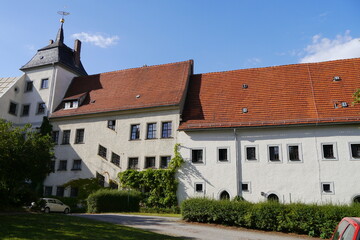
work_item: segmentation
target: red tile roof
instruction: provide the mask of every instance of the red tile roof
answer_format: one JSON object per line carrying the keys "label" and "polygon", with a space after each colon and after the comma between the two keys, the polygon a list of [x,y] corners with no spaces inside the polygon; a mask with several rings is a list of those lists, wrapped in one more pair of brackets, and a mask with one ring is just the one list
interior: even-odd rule
{"label": "red tile roof", "polygon": [[[256,126],[302,124],[354,122],[360,122],[360,105],[351,106],[353,99],[352,95],[360,85],[360,58],[350,59],[317,63],[301,64],[220,72],[193,75],[190,80],[184,111],[179,129],[184,130],[208,128],[223,128],[249,126]],[[342,81],[333,81],[334,76],[340,76]],[[341,102],[346,102],[349,107],[342,107]],[[247,108],[248,113],[243,113],[243,108]],[[243,88],[243,84],[247,84],[249,88]],[[338,105],[336,109],[333,104]]]}
{"label": "red tile roof", "polygon": [[186,95],[186,89],[189,77],[192,72],[193,60],[188,61],[152,66],[148,66],[93,75],[74,78],[65,95],[64,100],[76,99],[86,93],[89,93],[81,106],[77,108],[64,110],[59,106],[58,110],[51,115],[52,118],[96,113],[154,107],[165,106],[179,105]]}

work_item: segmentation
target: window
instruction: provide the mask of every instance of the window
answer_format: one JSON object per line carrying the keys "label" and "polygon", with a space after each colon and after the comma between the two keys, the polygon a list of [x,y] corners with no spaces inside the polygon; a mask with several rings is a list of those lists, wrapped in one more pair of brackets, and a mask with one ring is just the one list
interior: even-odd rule
{"label": "window", "polygon": [[82,160],[80,159],[75,159],[77,160],[73,160],[73,165],[71,170],[76,171],[77,170],[81,170],[81,168]]}
{"label": "window", "polygon": [[334,239],[337,239],[338,240],[342,232],[348,227],[349,223],[349,221],[348,223],[345,219],[344,221],[342,221],[336,229],[334,233],[334,235],[332,239],[336,240]]}
{"label": "window", "polygon": [[272,161],[280,161],[280,147],[278,146],[270,146],[268,147],[269,153],[269,160]]}
{"label": "window", "polygon": [[162,125],[162,138],[171,138],[172,136],[172,122],[163,122]]}
{"label": "window", "polygon": [[52,194],[52,186],[45,186],[44,192],[44,196],[51,196]]}
{"label": "window", "polygon": [[51,173],[52,171],[54,174],[55,170],[55,162],[53,159],[50,164]]}
{"label": "window", "polygon": [[30,105],[31,104],[27,104],[22,106],[22,111],[21,116],[28,116],[29,115]]}
{"label": "window", "polygon": [[289,157],[289,161],[301,161],[300,157],[299,146],[300,145],[288,145],[288,151]]}
{"label": "window", "polygon": [[129,158],[128,167],[128,169],[138,169],[138,158]]}
{"label": "window", "polygon": [[[343,234],[341,240],[350,240],[354,239],[354,236],[355,230],[354,226],[350,224],[346,229]],[[356,238],[359,239],[359,237]]]}
{"label": "window", "polygon": [[48,79],[42,79],[41,84],[41,89],[47,89],[48,87]]}
{"label": "window", "polygon": [[360,159],[360,144],[350,144],[351,148],[351,155],[352,159]]}
{"label": "window", "polygon": [[101,174],[97,172],[96,173],[96,177],[98,180],[99,185],[102,187],[106,186],[105,185],[105,177]]}
{"label": "window", "polygon": [[228,148],[218,148],[218,161],[222,162],[226,162],[229,161],[228,154]]}
{"label": "window", "polygon": [[134,140],[139,139],[140,135],[140,125],[138,124],[134,124],[136,125],[131,125],[131,131],[130,140]]}
{"label": "window", "polygon": [[33,82],[31,81],[27,81],[25,87],[25,92],[29,92],[33,90]]}
{"label": "window", "polygon": [[67,160],[60,160],[59,162],[58,171],[66,171],[67,169]]}
{"label": "window", "polygon": [[71,130],[64,130],[63,133],[62,144],[69,144],[70,142],[70,136]]}
{"label": "window", "polygon": [[250,192],[250,183],[243,182],[241,185],[242,192]]}
{"label": "window", "polygon": [[335,154],[335,149],[334,145],[336,144],[328,143],[324,143],[326,144],[322,144],[322,149],[323,159],[327,159],[332,160],[336,159]]}
{"label": "window", "polygon": [[151,123],[147,124],[147,139],[152,139],[156,138],[156,123]]}
{"label": "window", "polygon": [[111,162],[117,166],[120,166],[120,156],[113,152],[112,151]]}
{"label": "window", "polygon": [[171,156],[161,156],[160,164],[160,168],[167,168],[171,159]]}
{"label": "window", "polygon": [[155,168],[155,157],[146,157],[145,160],[145,168]]}
{"label": "window", "polygon": [[108,120],[107,125],[108,128],[114,130],[115,130],[116,122],[116,120]]}
{"label": "window", "polygon": [[71,187],[70,193],[70,197],[77,197],[78,195],[78,188],[76,187]]}
{"label": "window", "polygon": [[38,104],[37,114],[44,114],[45,112],[45,110],[46,106],[44,102]]}
{"label": "window", "polygon": [[59,136],[59,131],[53,131],[52,134],[52,139],[55,144],[58,144]]}
{"label": "window", "polygon": [[13,102],[10,102],[9,110],[9,114],[16,115],[17,115],[17,104]]}
{"label": "window", "polygon": [[267,196],[267,200],[273,202],[279,202],[279,197],[275,194],[273,193]]}
{"label": "window", "polygon": [[67,109],[71,109],[79,107],[78,106],[78,100],[73,101],[65,102],[65,107],[63,108]]}
{"label": "window", "polygon": [[84,143],[84,129],[77,129],[76,131],[76,135],[75,142],[76,144],[83,143]]}
{"label": "window", "polygon": [[60,186],[57,187],[56,196],[61,197],[65,196],[64,195],[64,187]]}
{"label": "window", "polygon": [[98,155],[104,158],[105,159],[106,159],[107,153],[107,149],[101,145],[99,145],[98,150]]}
{"label": "window", "polygon": [[195,192],[198,193],[203,193],[204,191],[204,184],[202,183],[195,183]]}
{"label": "window", "polygon": [[246,159],[246,160],[251,161],[256,161],[257,159],[257,151],[255,146],[247,146],[249,147],[245,147]]}
{"label": "window", "polygon": [[321,184],[321,188],[322,194],[334,194],[334,186],[332,182],[322,182]]}
{"label": "window", "polygon": [[203,150],[201,149],[193,149],[192,152],[192,163],[203,163]]}

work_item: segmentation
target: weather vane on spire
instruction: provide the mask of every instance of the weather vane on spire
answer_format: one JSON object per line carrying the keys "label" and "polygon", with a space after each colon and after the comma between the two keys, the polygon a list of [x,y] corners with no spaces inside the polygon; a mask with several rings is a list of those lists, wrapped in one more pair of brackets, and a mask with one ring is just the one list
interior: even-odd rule
{"label": "weather vane on spire", "polygon": [[60,15],[62,15],[62,18],[60,20],[61,23],[64,23],[65,19],[64,21],[64,16],[66,16],[70,14],[69,12],[61,11],[56,12]]}

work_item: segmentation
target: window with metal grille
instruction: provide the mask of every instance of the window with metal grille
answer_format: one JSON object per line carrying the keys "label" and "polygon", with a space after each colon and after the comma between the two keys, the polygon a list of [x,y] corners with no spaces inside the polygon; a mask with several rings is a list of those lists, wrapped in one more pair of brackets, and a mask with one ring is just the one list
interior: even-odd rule
{"label": "window with metal grille", "polygon": [[120,166],[120,156],[117,154],[113,152],[112,151],[111,162],[117,166]]}
{"label": "window with metal grille", "polygon": [[75,142],[76,144],[83,143],[84,143],[84,129],[77,129],[76,132]]}
{"label": "window with metal grille", "polygon": [[101,145],[99,145],[98,150],[98,155],[106,159],[107,155],[107,148],[106,148]]}
{"label": "window with metal grille", "polygon": [[161,156],[160,164],[160,168],[167,168],[171,159],[171,156]]}
{"label": "window with metal grille", "polygon": [[108,128],[114,130],[115,130],[116,122],[116,120],[108,120],[107,125]]}
{"label": "window with metal grille", "polygon": [[146,157],[145,160],[145,168],[155,168],[155,157]]}
{"label": "window with metal grille", "polygon": [[62,144],[69,144],[70,142],[70,136],[71,130],[64,130],[63,133]]}
{"label": "window with metal grille", "polygon": [[138,158],[129,158],[128,161],[128,169],[138,169]]}
{"label": "window with metal grille", "polygon": [[156,123],[148,123],[147,126],[147,139],[152,139],[156,138]]}
{"label": "window with metal grille", "polygon": [[134,140],[139,139],[140,135],[140,125],[138,124],[134,124],[136,125],[131,125],[131,129],[130,140]]}
{"label": "window with metal grille", "polygon": [[77,160],[73,160],[73,165],[71,170],[81,170],[82,160],[80,159],[75,159]]}
{"label": "window with metal grille", "polygon": [[163,122],[162,125],[162,138],[171,138],[172,136],[172,122]]}

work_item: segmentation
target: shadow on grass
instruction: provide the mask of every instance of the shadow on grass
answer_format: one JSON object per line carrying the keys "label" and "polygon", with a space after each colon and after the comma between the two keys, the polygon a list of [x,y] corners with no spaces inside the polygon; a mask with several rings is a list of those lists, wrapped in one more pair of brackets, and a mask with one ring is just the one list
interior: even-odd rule
{"label": "shadow on grass", "polygon": [[78,239],[109,239],[132,240],[142,239],[143,240],[168,240],[190,239],[188,238],[180,238],[163,235],[129,227],[96,221],[88,219],[60,214],[23,214],[19,215],[0,215],[0,239],[32,239],[36,240],[45,239],[59,240]]}

